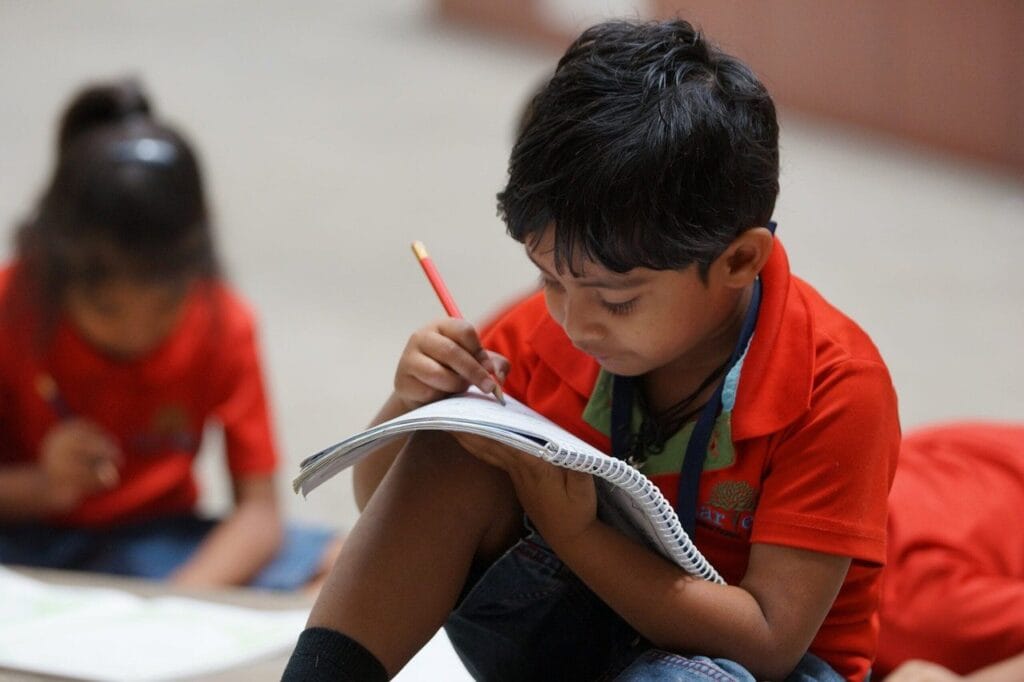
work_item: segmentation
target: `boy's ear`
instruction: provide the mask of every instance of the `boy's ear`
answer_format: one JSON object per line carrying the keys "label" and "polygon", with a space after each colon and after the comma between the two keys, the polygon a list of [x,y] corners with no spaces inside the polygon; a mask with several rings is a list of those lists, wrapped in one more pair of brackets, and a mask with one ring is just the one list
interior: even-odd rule
{"label": "boy's ear", "polygon": [[724,284],[730,287],[745,287],[753,282],[765,265],[770,255],[774,242],[773,234],[766,227],[754,227],[739,234],[713,264],[713,268],[717,268]]}

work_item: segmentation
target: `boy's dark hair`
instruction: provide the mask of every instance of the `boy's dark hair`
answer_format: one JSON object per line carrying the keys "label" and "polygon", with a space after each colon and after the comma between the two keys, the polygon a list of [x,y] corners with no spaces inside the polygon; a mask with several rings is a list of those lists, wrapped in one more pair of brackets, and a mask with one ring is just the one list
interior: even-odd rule
{"label": "boy's dark hair", "polygon": [[522,242],[539,237],[549,225],[555,225],[555,263],[572,268],[575,259],[583,255],[618,273],[634,268],[681,269],[696,261],[703,277],[712,261],[744,230],[769,223],[778,192],[778,127],[774,104],[763,85],[746,65],[710,44],[688,22],[677,20],[652,23],[607,22],[588,29],[569,47],[548,83],[534,96],[511,154],[508,185],[498,196],[498,207],[511,236]]}
{"label": "boy's dark hair", "polygon": [[31,217],[22,223],[16,233],[16,248],[21,265],[19,274],[38,299],[47,323],[52,323],[69,285],[94,285],[119,276],[139,282],[171,283],[194,277],[215,277],[220,270],[208,217],[198,162],[188,144],[175,130],[152,119],[150,103],[137,83],[131,80],[85,87],[73,98],[60,119],[55,170]]}

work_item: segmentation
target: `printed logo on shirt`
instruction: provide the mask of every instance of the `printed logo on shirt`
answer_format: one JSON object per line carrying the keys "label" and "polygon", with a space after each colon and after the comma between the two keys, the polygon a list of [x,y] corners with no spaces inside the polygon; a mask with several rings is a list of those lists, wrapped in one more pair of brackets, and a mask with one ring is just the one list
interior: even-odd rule
{"label": "printed logo on shirt", "polygon": [[181,405],[172,404],[159,407],[154,413],[147,432],[134,434],[130,440],[133,451],[142,455],[153,456],[171,451],[178,452],[191,452],[197,450],[199,438],[191,430],[191,422],[188,411]]}
{"label": "printed logo on shirt", "polygon": [[752,528],[754,511],[757,503],[757,491],[746,481],[723,481],[715,484],[706,503],[699,506],[697,519],[729,534],[749,536]]}

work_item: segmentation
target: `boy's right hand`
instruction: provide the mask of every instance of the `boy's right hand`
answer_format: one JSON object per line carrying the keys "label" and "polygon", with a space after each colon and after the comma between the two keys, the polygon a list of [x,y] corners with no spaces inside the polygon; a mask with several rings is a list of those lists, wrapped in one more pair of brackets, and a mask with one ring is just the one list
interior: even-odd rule
{"label": "boy's right hand", "polygon": [[502,383],[509,369],[509,361],[501,355],[484,349],[475,328],[464,319],[448,317],[440,319],[415,332],[410,338],[402,354],[395,375],[395,396],[407,411],[464,390],[473,385],[488,394],[494,389],[494,381],[488,373],[492,373]]}
{"label": "boy's right hand", "polygon": [[44,436],[40,448],[40,464],[43,476],[44,494],[51,509],[56,512],[69,511],[86,496],[115,487],[120,479],[118,467],[122,460],[121,451],[111,436],[94,423],[80,418],[61,421]]}

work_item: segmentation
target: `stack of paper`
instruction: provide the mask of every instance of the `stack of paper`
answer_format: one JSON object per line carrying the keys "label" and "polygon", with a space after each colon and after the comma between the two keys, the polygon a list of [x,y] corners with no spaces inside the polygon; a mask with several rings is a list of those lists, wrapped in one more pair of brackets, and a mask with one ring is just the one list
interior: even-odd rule
{"label": "stack of paper", "polygon": [[85,680],[149,681],[193,677],[291,650],[304,626],[309,610],[267,611],[176,597],[142,598],[123,591],[102,588],[62,586],[39,582],[0,567],[0,667]]}

